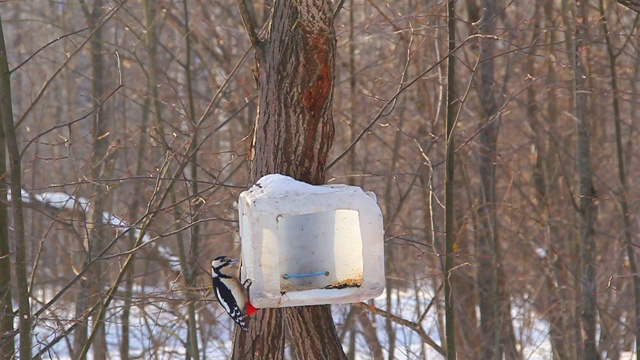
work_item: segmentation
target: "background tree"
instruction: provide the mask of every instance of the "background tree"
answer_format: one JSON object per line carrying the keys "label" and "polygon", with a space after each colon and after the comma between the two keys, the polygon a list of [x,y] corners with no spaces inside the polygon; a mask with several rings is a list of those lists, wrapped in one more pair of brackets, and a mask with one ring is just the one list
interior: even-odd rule
{"label": "background tree", "polygon": [[[8,64],[8,58],[2,21],[0,18],[0,114],[3,130],[2,142],[6,149],[6,154],[8,158],[8,166],[4,169],[9,171],[9,181],[11,193],[11,212],[13,221],[14,245],[15,252],[14,263],[14,271],[17,280],[18,316],[18,328],[20,332],[19,354],[21,358],[27,359],[31,357],[32,332],[31,327],[32,323],[30,303],[29,286],[27,276],[26,246],[23,207],[22,202],[22,182],[21,159],[17,136],[14,125],[10,72]],[[5,323],[7,319],[3,315],[3,329],[11,328]],[[12,307],[9,305],[4,305],[5,311]],[[3,220],[4,224],[8,224],[7,220]],[[12,336],[7,333],[6,337]],[[4,352],[6,347],[2,346]],[[3,174],[3,178],[7,177]]]}
{"label": "background tree", "polygon": [[[453,55],[447,58],[447,78],[446,99],[445,146],[446,151],[445,160],[446,167],[445,172],[445,204],[444,208],[445,214],[445,257],[443,273],[444,282],[445,316],[445,337],[447,353],[447,360],[453,360],[457,359],[455,331],[455,294],[450,280],[454,266],[454,248],[456,241],[454,234],[454,178],[455,158],[454,154],[455,146],[455,125],[458,115],[458,110],[456,86],[456,59]],[[455,2],[450,0],[447,5],[448,52],[452,55],[456,47],[456,15]]]}
{"label": "background tree", "polygon": [[635,11],[640,13],[640,1],[634,0],[615,0],[619,3]]}
{"label": "background tree", "polygon": [[[480,183],[478,194],[479,201],[477,211],[477,248],[478,260],[477,277],[479,297],[480,321],[480,329],[483,337],[481,358],[487,360],[497,358],[518,359],[510,314],[511,310],[501,254],[497,216],[496,172],[497,164],[497,148],[500,125],[499,105],[496,98],[500,97],[501,91],[495,78],[495,69],[497,61],[494,61],[496,50],[495,36],[498,19],[498,10],[504,3],[493,1],[482,1],[483,11],[477,25],[480,33],[484,35],[480,42],[480,51],[478,68],[479,72],[477,89],[481,107],[480,117],[482,122],[478,131],[478,168]],[[499,65],[509,66],[508,60]],[[505,78],[510,75],[505,71]]]}
{"label": "background tree", "polygon": [[[619,205],[624,226],[623,232],[626,245],[627,258],[632,276],[633,280],[633,297],[635,316],[635,332],[637,333],[640,328],[640,274],[637,273],[637,264],[634,246],[632,245],[631,220],[627,196],[628,192],[628,181],[626,175],[625,161],[621,130],[622,128],[622,117],[620,109],[620,100],[617,96],[612,98],[612,106],[615,128],[616,154],[618,166],[618,175],[620,184],[619,197]],[[616,64],[617,57],[621,54],[615,53],[607,23],[608,22],[602,21],[602,28],[607,46],[607,52],[609,59],[609,64],[611,79],[611,89],[613,93],[619,93],[618,78],[618,70]],[[616,333],[603,338],[607,339],[612,338],[611,341],[605,344],[614,356],[619,357],[619,351],[615,345]],[[604,2],[601,0],[599,6],[600,13],[603,19],[607,17],[604,6]],[[640,353],[640,337],[636,337],[635,348],[636,354]],[[606,319],[601,320],[606,323]]]}
{"label": "background tree", "polygon": [[[0,125],[0,335],[0,340],[4,342],[0,347],[0,357],[9,358],[13,356],[15,344],[12,337],[6,338],[13,331],[14,321],[12,296],[11,285],[11,267],[10,246],[7,198],[9,187],[6,159],[7,158],[6,145],[6,138],[3,125]],[[6,49],[3,47],[0,51],[1,63],[6,63]],[[3,111],[3,106],[11,105],[10,99],[6,99],[3,103],[0,103],[0,111]],[[2,44],[4,44],[4,35],[0,24],[0,31],[2,31]],[[9,80],[9,73],[2,78]],[[5,88],[10,86],[10,83],[4,85]],[[10,113],[7,110],[6,115]],[[3,116],[6,112],[2,112]]]}
{"label": "background tree", "polygon": [[597,292],[595,258],[596,254],[595,241],[595,224],[597,220],[597,197],[592,178],[591,153],[590,139],[591,128],[588,116],[589,110],[589,103],[586,66],[586,40],[588,36],[587,29],[587,6],[585,0],[578,0],[576,4],[575,47],[573,60],[575,80],[573,97],[576,120],[576,161],[578,206],[577,210],[581,269],[581,297],[579,301],[584,335],[582,351],[578,351],[578,357],[588,359],[599,359],[596,343],[596,326]]}
{"label": "background tree", "polygon": [[[89,41],[90,61],[92,79],[90,97],[96,104],[97,109],[93,116],[91,131],[92,136],[91,163],[89,178],[95,180],[90,191],[93,195],[90,210],[87,215],[87,238],[85,242],[86,246],[79,262],[85,267],[93,259],[105,248],[105,239],[103,226],[104,212],[108,211],[109,187],[101,183],[99,179],[110,178],[116,148],[112,146],[109,154],[109,144],[115,140],[108,125],[110,121],[104,100],[107,94],[107,81],[112,78],[106,68],[105,40],[102,26],[99,26],[100,19],[104,14],[104,3],[100,0],[94,0],[90,6],[84,1],[80,2],[87,26],[96,29]],[[103,296],[102,290],[106,285],[104,261],[97,261],[87,277],[81,281],[82,288],[76,301],[76,314],[78,318],[85,317],[87,311],[94,302],[100,302]],[[97,318],[92,314],[92,327],[99,329],[93,354],[95,359],[104,360],[107,354],[104,330],[104,319]],[[88,321],[84,321],[75,332],[74,343],[74,350],[76,357],[80,354],[87,343]]]}

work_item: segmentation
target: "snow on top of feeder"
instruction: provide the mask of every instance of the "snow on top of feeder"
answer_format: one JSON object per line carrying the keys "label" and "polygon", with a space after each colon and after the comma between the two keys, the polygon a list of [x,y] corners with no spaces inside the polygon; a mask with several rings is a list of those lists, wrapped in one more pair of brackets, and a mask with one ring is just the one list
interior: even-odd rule
{"label": "snow on top of feeder", "polygon": [[252,195],[252,199],[258,199],[264,197],[274,197],[310,194],[326,194],[333,193],[337,191],[344,191],[361,192],[361,188],[340,184],[316,186],[296,180],[288,176],[277,174],[270,174],[262,177],[248,190]]}

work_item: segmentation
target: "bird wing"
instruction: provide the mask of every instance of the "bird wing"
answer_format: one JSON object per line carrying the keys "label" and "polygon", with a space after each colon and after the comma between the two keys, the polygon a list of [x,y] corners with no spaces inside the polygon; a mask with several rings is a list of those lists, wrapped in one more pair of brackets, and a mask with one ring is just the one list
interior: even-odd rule
{"label": "bird wing", "polygon": [[246,316],[247,316],[237,303],[229,304],[221,299],[228,298],[232,298],[232,294],[230,290],[216,278],[214,278],[215,285],[214,283],[215,294],[218,301],[221,305],[243,330],[247,330],[246,320]]}

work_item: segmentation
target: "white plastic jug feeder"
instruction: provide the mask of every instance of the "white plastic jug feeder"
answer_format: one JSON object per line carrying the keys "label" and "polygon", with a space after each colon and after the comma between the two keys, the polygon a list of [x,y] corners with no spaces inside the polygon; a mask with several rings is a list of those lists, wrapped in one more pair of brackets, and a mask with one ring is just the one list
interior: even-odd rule
{"label": "white plastic jug feeder", "polygon": [[315,186],[278,174],[263,176],[254,186],[240,194],[238,205],[242,251],[242,280],[251,279],[250,294],[251,303],[258,308],[266,308],[359,302],[379,296],[385,287],[384,265],[383,219],[373,193],[366,193],[358,187],[343,185],[329,185]]}

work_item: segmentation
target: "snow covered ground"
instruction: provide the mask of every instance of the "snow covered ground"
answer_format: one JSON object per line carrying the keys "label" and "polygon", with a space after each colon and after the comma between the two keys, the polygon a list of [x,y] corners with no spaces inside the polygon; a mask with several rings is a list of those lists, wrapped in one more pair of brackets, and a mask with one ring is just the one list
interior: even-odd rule
{"label": "snow covered ground", "polygon": [[[167,290],[146,288],[142,295],[142,289],[138,289],[130,317],[130,356],[151,359],[169,359],[180,358],[185,355],[184,341],[188,337],[184,321],[186,317],[186,307],[177,299],[172,299]],[[198,322],[202,325],[199,334],[199,345],[205,359],[228,359],[231,353],[232,323],[210,294],[207,299],[196,306],[200,309]],[[514,315],[514,324],[518,332],[517,336],[523,339],[527,345],[524,351],[525,359],[540,360],[551,358],[550,344],[547,340],[547,327],[544,321],[539,320],[531,313],[531,309],[522,307],[518,309]],[[38,319],[34,333],[34,344],[37,350],[42,349],[61,333],[62,325],[68,327],[73,316],[73,304],[66,307],[58,307]],[[422,354],[424,350],[426,359],[443,359],[438,353],[427,345],[422,343],[420,338],[414,331],[396,324],[396,345],[395,358],[401,360],[423,359]],[[107,323],[106,327],[109,358],[113,360],[120,359],[121,318],[122,300],[117,300],[112,303],[112,309],[107,316]],[[402,292],[393,300],[397,310],[393,314],[412,320],[415,313],[416,305],[415,294],[408,292]],[[51,348],[43,357],[54,359],[70,359],[70,351],[73,340],[71,335]],[[437,343],[441,342],[436,325],[437,320],[434,312],[426,316],[423,326],[427,332]],[[368,359],[372,356],[363,338],[358,336],[356,343],[358,359]],[[376,324],[379,339],[384,349],[388,342],[384,325],[385,318],[377,317]],[[348,310],[348,305],[333,306],[334,318],[337,324],[341,324]],[[377,307],[384,308],[384,295],[375,300]]]}
{"label": "snow covered ground", "polygon": [[[186,316],[186,306],[178,299],[172,296],[166,290],[145,288],[144,299],[140,292],[134,295],[134,304],[131,308],[129,332],[130,332],[130,358],[161,359],[184,358],[187,333],[184,320]],[[197,306],[216,307],[206,311],[214,310],[218,321],[215,325],[205,325],[210,335],[203,339],[201,331],[198,335],[200,348],[205,354],[207,359],[229,359],[233,330],[232,325],[223,310],[217,307],[212,297]],[[65,308],[59,306],[38,319],[34,333],[34,353],[41,350],[61,332],[62,326],[69,327],[73,316],[73,304]],[[109,359],[120,359],[120,347],[123,300],[114,300],[106,317],[106,335]],[[60,359],[71,359],[71,346],[73,342],[73,335],[69,335],[67,339],[60,341],[45,354],[43,358]],[[93,358],[89,352],[89,359]]]}
{"label": "snow covered ground", "polygon": [[[137,289],[130,319],[130,358],[167,359],[184,358],[187,333],[184,323],[186,316],[186,308],[182,302],[164,289]],[[221,360],[230,358],[232,345],[233,328],[231,320],[210,295],[198,304],[200,331],[198,335],[202,357],[211,360]],[[525,360],[543,360],[552,359],[551,348],[547,335],[548,327],[545,321],[539,319],[532,308],[521,302],[514,302],[514,326],[516,330],[516,337],[526,345],[523,351]],[[63,325],[68,328],[73,314],[73,304],[66,307],[59,307],[38,319],[34,333],[35,352],[42,349],[60,333]],[[395,358],[399,360],[412,360],[423,359],[436,360],[444,358],[427,345],[422,343],[420,337],[410,329],[396,324],[396,345]],[[109,359],[113,360],[120,359],[121,318],[122,300],[116,300],[112,305],[112,309],[108,314],[106,327]],[[412,320],[415,315],[416,303],[415,293],[401,292],[393,301],[397,310],[393,314]],[[73,340],[71,335],[58,343],[42,356],[47,359],[71,359],[70,351]],[[438,333],[435,313],[427,315],[423,323],[424,330],[438,343],[442,342]],[[364,360],[371,358],[370,352],[363,338],[358,336],[356,342],[357,358]],[[384,349],[388,343],[383,317],[376,317],[377,335]],[[336,324],[341,324],[348,310],[348,305],[332,306]],[[384,308],[384,295],[375,300],[376,307]],[[620,360],[630,360],[635,358],[634,354],[625,353]]]}

